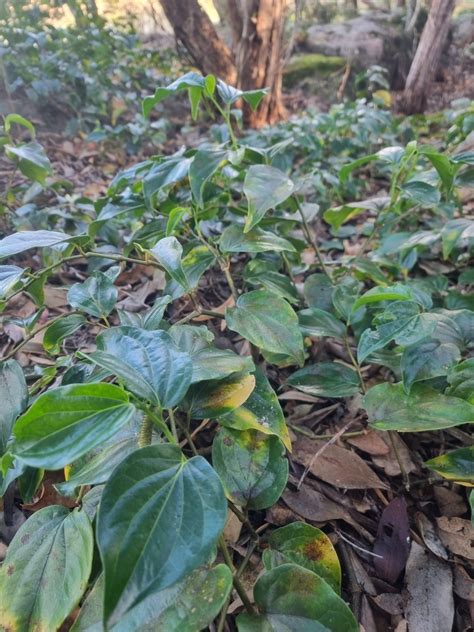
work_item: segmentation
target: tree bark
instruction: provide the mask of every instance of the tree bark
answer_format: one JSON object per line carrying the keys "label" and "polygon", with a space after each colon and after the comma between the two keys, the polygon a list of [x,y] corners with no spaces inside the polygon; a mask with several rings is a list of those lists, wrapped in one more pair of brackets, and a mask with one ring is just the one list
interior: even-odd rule
{"label": "tree bark", "polygon": [[[282,99],[282,75],[284,58],[283,37],[285,10],[288,0],[227,0],[227,22],[231,30],[233,46],[232,52],[219,37],[208,16],[199,5],[197,0],[160,0],[165,13],[174,30],[176,38],[184,45],[198,67],[204,74],[213,73],[228,83],[237,86],[243,90],[269,88],[269,94],[262,102],[257,112],[253,112],[244,104],[244,116],[247,123],[255,127],[274,123],[285,117],[285,110]],[[222,3],[219,3],[219,13],[223,15]]]}
{"label": "tree bark", "polygon": [[166,16],[173,28],[176,37],[184,46],[189,53],[198,68],[205,74],[213,73],[229,84],[235,84],[237,80],[237,73],[232,53],[218,35],[209,17],[201,7],[196,0],[160,0]]}
{"label": "tree bark", "polygon": [[407,78],[402,105],[404,112],[408,114],[423,112],[426,105],[427,96],[430,84],[435,76],[451,25],[451,16],[454,8],[455,0],[433,0],[421,38]]}

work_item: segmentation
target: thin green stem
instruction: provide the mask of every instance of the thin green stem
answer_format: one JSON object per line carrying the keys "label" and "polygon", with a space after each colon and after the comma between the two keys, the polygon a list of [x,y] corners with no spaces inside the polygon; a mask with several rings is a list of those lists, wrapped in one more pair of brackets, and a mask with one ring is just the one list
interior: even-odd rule
{"label": "thin green stem", "polygon": [[169,409],[168,411],[171,429],[174,438],[177,444],[179,442],[179,438],[177,432],[176,423],[173,409]]}
{"label": "thin green stem", "polygon": [[300,203],[296,196],[293,197],[295,201],[302,221],[303,231],[309,246],[313,249],[323,272],[327,277],[331,283],[331,284],[335,285],[333,279],[328,269],[325,264],[320,250],[319,249],[316,238],[312,236],[310,228],[308,224]]}
{"label": "thin green stem", "polygon": [[350,346],[349,340],[347,334],[344,337],[344,344],[350,359],[357,373],[363,393],[366,393],[366,388],[363,375],[359,364],[354,355]]}
{"label": "thin green stem", "polygon": [[147,408],[146,411],[147,415],[152,419],[154,425],[161,431],[171,444],[178,444],[174,437],[172,433],[166,424],[163,420],[161,410],[157,411],[152,410],[151,408]]}

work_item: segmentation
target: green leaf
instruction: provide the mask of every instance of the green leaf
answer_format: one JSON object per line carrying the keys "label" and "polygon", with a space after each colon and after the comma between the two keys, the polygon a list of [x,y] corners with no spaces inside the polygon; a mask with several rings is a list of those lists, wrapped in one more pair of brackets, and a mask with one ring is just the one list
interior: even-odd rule
{"label": "green leaf", "polygon": [[0,267],[0,299],[6,297],[10,290],[13,289],[22,276],[26,270],[14,265],[5,265]]}
{"label": "green leaf", "polygon": [[0,603],[0,629],[18,632],[28,632],[34,630],[56,631],[77,605],[86,588],[92,565],[93,545],[93,535],[90,522],[84,511],[76,510],[70,513],[66,507],[53,505],[46,507],[35,513],[20,527],[9,547],[6,558],[0,570],[0,592],[4,597]]}
{"label": "green leaf", "polygon": [[147,118],[154,106],[171,95],[179,91],[185,90],[196,89],[200,95],[205,86],[205,80],[203,76],[195,72],[189,72],[180,77],[169,85],[165,87],[158,87],[156,90],[154,95],[146,97],[143,101],[143,115]]}
{"label": "green leaf", "polygon": [[[208,626],[219,613],[232,589],[232,575],[230,570],[224,563],[212,568],[201,568],[192,572],[183,580],[166,589],[153,594],[146,598],[137,606],[124,615],[118,623],[110,628],[111,632],[128,632],[135,630],[142,632],[154,632],[161,630],[168,632],[195,632]],[[103,575],[102,574],[84,604],[71,632],[103,632],[102,618],[104,587]]]}
{"label": "green leaf", "polygon": [[417,301],[417,296],[411,288],[405,285],[400,284],[396,284],[388,287],[375,287],[369,290],[356,300],[352,308],[353,312],[365,305],[377,303],[385,301]]}
{"label": "green leaf", "polygon": [[327,582],[335,592],[340,593],[341,579],[341,569],[337,554],[330,539],[320,529],[301,522],[295,522],[278,529],[272,532],[268,541],[269,548],[264,550],[262,558],[266,569],[270,570],[284,564],[291,563],[296,564],[315,573]]}
{"label": "green leaf", "polygon": [[295,564],[284,564],[264,573],[257,581],[254,588],[254,599],[262,614],[258,615],[240,614],[237,619],[238,632],[281,632],[285,631],[312,632],[358,632],[359,628],[355,618],[346,604],[321,577],[310,571]]}
{"label": "green leaf", "polygon": [[299,328],[297,315],[291,307],[285,300],[266,290],[254,290],[239,297],[235,308],[226,308],[226,321],[229,328],[237,332],[259,348],[273,353],[287,355],[296,363],[301,365],[304,361],[304,355],[303,338]]}
{"label": "green leaf", "polygon": [[182,180],[188,176],[189,168],[191,164],[192,158],[187,158],[179,154],[165,158],[160,162],[152,167],[146,176],[143,181],[143,194],[146,203],[149,208],[153,208],[152,200],[153,196],[166,187],[169,188]]}
{"label": "green leaf", "polygon": [[57,320],[45,330],[43,341],[44,348],[48,353],[55,354],[59,354],[63,340],[78,330],[86,321],[82,315],[78,314],[69,314]]}
{"label": "green leaf", "polygon": [[171,408],[177,405],[185,395],[191,382],[192,370],[192,362],[189,354],[180,351],[165,331],[150,331],[127,326],[108,329],[97,337],[98,349],[87,356],[99,366],[110,371],[124,382],[125,386],[137,396],[165,408]]}
{"label": "green leaf", "polygon": [[349,176],[354,170],[371,162],[378,158],[378,154],[373,154],[364,156],[344,166],[339,172],[339,177],[342,183],[346,182]]}
{"label": "green leaf", "polygon": [[104,620],[110,627],[120,621],[124,614],[151,595],[170,586],[206,561],[224,526],[227,514],[227,505],[220,480],[215,472],[203,457],[198,456],[186,461],[178,446],[156,444],[136,451],[127,457],[114,471],[103,492],[97,519],[97,539],[105,574]]}
{"label": "green leaf", "polygon": [[263,433],[276,436],[280,439],[287,449],[291,452],[291,442],[284,415],[276,394],[270,384],[263,371],[257,368],[255,372],[256,384],[254,390],[246,401],[245,404],[218,418],[218,422],[224,426],[236,430],[257,430]]}
{"label": "green leaf", "polygon": [[204,189],[206,184],[226,158],[228,153],[226,150],[216,150],[212,151],[207,149],[197,150],[189,169],[189,177],[190,185],[193,196],[199,207],[203,208],[204,204],[203,195]]}
{"label": "green leaf", "polygon": [[51,247],[65,242],[72,238],[71,236],[58,232],[42,230],[36,231],[21,231],[10,235],[0,240],[0,259],[4,258],[35,248]]}
{"label": "green leaf", "polygon": [[274,252],[286,251],[295,252],[295,247],[287,240],[269,231],[266,231],[258,227],[244,233],[239,225],[229,225],[223,232],[220,238],[219,244],[221,252],[235,252],[256,253],[269,251]]}
{"label": "green leaf", "polygon": [[212,459],[213,465],[220,477],[223,484],[226,496],[237,505],[256,510],[271,507],[279,498],[285,488],[288,477],[288,462],[284,455],[284,448],[280,441],[277,437],[252,430],[238,431],[223,427],[214,438],[212,452]]}
{"label": "green leaf", "polygon": [[4,117],[4,128],[6,133],[9,134],[14,124],[17,124],[27,129],[30,133],[32,138],[35,138],[36,133],[35,128],[31,122],[17,113],[11,113]]}
{"label": "green leaf", "polygon": [[261,89],[242,91],[231,86],[219,79],[217,82],[217,92],[224,103],[229,106],[242,98],[250,105],[253,110],[255,110],[264,96],[268,93],[268,89]]}
{"label": "green leaf", "polygon": [[12,359],[4,362],[0,363],[0,400],[1,404],[0,425],[0,456],[4,454],[7,450],[7,446],[15,420],[23,412],[27,405],[28,401],[28,390],[23,371],[21,367],[16,360]]}
{"label": "green leaf", "polygon": [[269,290],[278,296],[285,299],[291,303],[299,303],[299,298],[298,293],[294,284],[288,275],[274,271],[274,263],[256,259],[252,259],[246,266],[243,276],[245,282],[258,287]]}
{"label": "green leaf", "polygon": [[358,202],[350,203],[329,209],[324,212],[323,216],[326,222],[332,226],[332,228],[338,230],[346,222],[365,212],[369,211],[376,215],[385,209],[390,200],[390,198],[384,196],[370,199]]}
{"label": "green leaf", "polygon": [[246,374],[248,375],[232,375],[228,378],[223,380],[212,380],[205,382],[200,382],[192,386],[189,390],[184,406],[190,413],[193,419],[216,418],[229,412],[242,405],[249,397],[255,387],[255,376]]}
{"label": "green leaf", "polygon": [[87,485],[98,485],[106,482],[117,465],[122,462],[125,457],[137,448],[137,438],[135,432],[132,436],[126,435],[122,438],[112,443],[97,453],[92,455],[85,463],[76,461],[69,469],[68,477],[66,481],[55,484],[55,488],[62,494],[68,496],[73,495],[76,488]]}
{"label": "green leaf", "polygon": [[30,143],[19,145],[18,146],[6,145],[5,150],[7,157],[13,161],[18,167],[22,174],[31,180],[43,184],[48,176],[52,173],[52,166],[41,145],[35,141],[31,141]]}
{"label": "green leaf", "polygon": [[449,452],[441,456],[428,460],[425,464],[428,468],[436,472],[446,479],[452,481],[462,484],[474,484],[474,446],[470,446],[457,449]]}
{"label": "green leaf", "polygon": [[444,395],[425,385],[415,385],[411,390],[410,394],[406,394],[401,383],[397,384],[383,383],[369,389],[364,399],[364,405],[367,411],[370,424],[374,427],[381,430],[396,430],[402,432],[412,432],[436,430],[474,422],[474,406],[461,398]]}
{"label": "green leaf", "polygon": [[436,377],[447,375],[451,367],[460,360],[461,354],[459,348],[455,345],[451,343],[445,343],[432,339],[428,339],[407,347],[403,352],[401,360],[402,381],[406,392],[409,393],[412,386],[415,382],[426,380]]}
{"label": "green leaf", "polygon": [[294,184],[283,172],[276,168],[265,165],[251,165],[247,171],[244,182],[244,192],[248,200],[248,214],[244,230],[246,234],[259,223],[269,209],[274,208],[289,198],[294,189]]}
{"label": "green leaf", "polygon": [[174,236],[170,236],[160,240],[150,251],[157,260],[174,280],[185,289],[189,289],[189,283],[182,266],[182,258],[183,250],[182,246]]}
{"label": "green leaf", "polygon": [[432,148],[424,146],[420,148],[420,152],[428,158],[436,170],[444,186],[449,190],[453,186],[454,170],[451,161],[448,157],[438,152]]}
{"label": "green leaf", "polygon": [[405,183],[401,188],[402,192],[404,192],[406,196],[425,206],[432,206],[438,204],[441,198],[440,193],[437,188],[432,185],[420,180],[413,180]]}
{"label": "green leaf", "polygon": [[13,428],[14,442],[11,448],[12,453],[23,462],[30,466],[53,470],[62,468],[95,447],[111,438],[131,419],[135,412],[135,408],[128,400],[128,395],[117,386],[102,383],[63,386],[49,390],[37,398],[29,410],[18,419]]}
{"label": "green leaf", "polygon": [[[226,378],[235,373],[246,373],[253,372],[255,368],[252,358],[249,356],[241,356],[232,351],[225,349],[219,349],[209,344],[202,348],[197,349],[191,353],[192,363],[193,369],[191,383],[193,384],[199,382]],[[173,326],[175,330],[167,332],[172,336],[175,335],[177,328],[182,326]]]}
{"label": "green leaf", "polygon": [[331,398],[348,397],[357,394],[360,390],[360,382],[357,373],[351,368],[336,362],[322,362],[307,366],[295,372],[287,379],[287,383],[301,391],[317,397],[327,397]]}
{"label": "green leaf", "polygon": [[321,337],[326,336],[330,337],[343,338],[346,332],[346,327],[344,323],[328,312],[317,308],[311,308],[298,311],[298,316],[300,328],[303,334],[307,336]]}
{"label": "green leaf", "polygon": [[114,308],[118,297],[118,291],[111,279],[103,272],[97,271],[84,282],[72,285],[69,289],[67,297],[69,302],[72,307],[95,317],[100,318],[107,317]]}
{"label": "green leaf", "polygon": [[449,371],[447,379],[450,385],[445,394],[466,399],[469,403],[474,404],[474,358],[470,358],[453,367]]}
{"label": "green leaf", "polygon": [[459,219],[451,220],[445,223],[441,231],[443,258],[447,259],[453,250],[462,239],[472,243],[474,240],[474,222],[468,219],[461,218]]}
{"label": "green leaf", "polygon": [[426,320],[421,312],[418,304],[412,301],[401,301],[390,304],[378,318],[378,324],[376,330],[368,329],[364,330],[359,341],[357,354],[359,363],[364,362],[367,357],[376,351],[383,348],[394,340],[400,345],[412,344],[417,341],[432,334],[436,325],[435,320]]}
{"label": "green leaf", "polygon": [[178,229],[179,225],[183,220],[184,218],[188,219],[190,215],[190,209],[185,207],[175,207],[170,211],[166,227],[166,237],[172,236],[174,232]]}
{"label": "green leaf", "polygon": [[304,284],[304,296],[309,307],[317,308],[329,312],[333,311],[333,307],[332,298],[334,287],[328,278],[325,274],[320,273],[318,274],[313,274],[307,277]]}

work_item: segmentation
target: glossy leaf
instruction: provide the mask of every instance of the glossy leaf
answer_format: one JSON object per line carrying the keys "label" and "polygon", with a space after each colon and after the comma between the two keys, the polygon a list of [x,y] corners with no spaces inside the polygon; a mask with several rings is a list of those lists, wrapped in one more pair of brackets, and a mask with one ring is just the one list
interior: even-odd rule
{"label": "glossy leaf", "polygon": [[248,214],[244,230],[245,234],[253,228],[262,220],[268,210],[274,208],[289,198],[294,189],[294,183],[281,171],[273,167],[265,165],[253,165],[247,170],[244,182],[244,192],[248,201]]}
{"label": "glossy leaf", "polygon": [[42,145],[34,141],[24,144],[15,146],[9,145],[5,146],[6,155],[15,162],[22,174],[31,180],[44,185],[46,179],[52,172],[52,167],[50,162],[44,151]]}
{"label": "glossy leaf", "polygon": [[354,304],[352,310],[355,311],[365,305],[377,303],[384,301],[411,301],[415,298],[412,290],[407,286],[400,284],[389,287],[375,287],[363,294]]}
{"label": "glossy leaf", "polygon": [[[129,632],[134,629],[143,632],[154,632],[161,630],[168,632],[195,632],[204,628],[217,616],[232,588],[232,577],[230,569],[224,563],[212,568],[202,568],[192,572],[183,580],[166,589],[152,594],[123,616],[117,624],[108,629],[112,632]],[[70,632],[103,632],[102,619],[104,588],[104,579],[102,574],[87,598],[75,623]]]}
{"label": "glossy leaf", "polygon": [[238,616],[237,623],[239,632],[267,632],[285,630],[308,632],[358,632],[359,627],[348,606],[321,577],[310,571],[295,564],[284,564],[264,573],[257,581],[254,588],[254,598],[262,614],[258,615],[242,614]]}
{"label": "glossy leaf", "polygon": [[191,387],[185,401],[185,407],[194,419],[215,418],[227,413],[242,405],[248,399],[255,387],[255,376],[246,374],[231,376],[224,380],[213,380],[206,382],[200,382]]}
{"label": "glossy leaf", "polygon": [[467,423],[474,423],[474,406],[461,398],[444,395],[425,385],[415,385],[408,396],[405,392],[402,384],[383,383],[369,389],[364,399],[364,405],[368,414],[370,424],[379,430],[395,430],[403,432],[413,432],[443,429]]}
{"label": "glossy leaf", "polygon": [[306,278],[304,285],[304,296],[309,307],[318,309],[329,312],[333,311],[332,297],[334,288],[327,276],[323,274],[312,274]]}
{"label": "glossy leaf", "polygon": [[24,273],[24,269],[14,265],[5,265],[0,267],[0,299],[4,298],[9,292],[9,291],[13,289]]}
{"label": "glossy leaf", "polygon": [[341,569],[337,554],[330,539],[319,529],[308,524],[300,522],[295,522],[275,530],[271,534],[268,541],[269,547],[263,551],[263,561],[266,569],[268,570],[287,563],[297,564],[315,573],[324,580],[339,594],[341,582]]}
{"label": "glossy leaf", "polygon": [[184,157],[180,152],[179,154],[164,158],[161,162],[154,165],[143,180],[143,193],[146,203],[149,208],[153,208],[154,196],[159,193],[162,189],[168,189],[185,179],[188,176],[189,168],[193,159]]}
{"label": "glossy leaf", "polygon": [[158,87],[153,96],[146,97],[143,102],[143,113],[145,117],[148,117],[154,106],[169,96],[179,91],[197,88],[200,94],[205,86],[205,80],[203,76],[195,72],[188,72],[167,86],[165,87]]}
{"label": "glossy leaf", "polygon": [[469,403],[474,404],[474,358],[470,358],[451,368],[447,377],[449,385],[450,385],[445,394],[466,399]]}
{"label": "glossy leaf", "polygon": [[174,280],[185,289],[189,288],[189,284],[182,266],[182,259],[183,249],[180,243],[174,236],[162,238],[151,250],[152,254]]}
{"label": "glossy leaf", "polygon": [[343,338],[346,332],[346,326],[338,319],[329,312],[313,307],[314,308],[305,309],[298,312],[298,317],[301,331],[304,335],[318,337],[328,336],[329,337]]}
{"label": "glossy leaf", "polygon": [[250,106],[254,111],[258,106],[263,97],[268,93],[267,89],[246,90],[246,91],[239,90],[219,79],[217,82],[217,91],[220,97],[227,106],[231,105],[241,98],[245,100]]}
{"label": "glossy leaf", "polygon": [[0,456],[4,454],[7,450],[7,446],[15,420],[23,412],[27,405],[28,401],[28,390],[25,378],[21,367],[16,360],[11,359],[4,362],[0,363],[0,400],[1,404],[0,421]]}
{"label": "glossy leaf", "polygon": [[411,198],[419,203],[429,207],[438,204],[440,200],[440,193],[436,187],[430,184],[420,180],[412,180],[405,183],[401,188],[402,192],[404,192],[406,196]]}
{"label": "glossy leaf", "polygon": [[459,360],[461,356],[460,350],[456,345],[428,339],[406,348],[402,354],[401,363],[402,378],[405,390],[408,393],[414,383],[436,377],[447,375],[451,367],[455,365]]}
{"label": "glossy leaf", "polygon": [[266,231],[259,227],[256,227],[249,231],[243,232],[242,228],[238,225],[230,225],[222,233],[219,244],[222,252],[241,252],[250,253],[287,251],[292,252],[296,251],[292,243],[287,240],[269,231]]}
{"label": "glossy leaf", "polygon": [[235,308],[227,308],[226,313],[226,321],[229,328],[237,332],[259,348],[274,353],[290,356],[296,364],[302,364],[304,360],[303,338],[299,329],[297,315],[288,303],[283,299],[266,290],[254,290],[239,297]]}
{"label": "glossy leaf", "polygon": [[280,439],[287,449],[291,452],[291,442],[284,415],[276,394],[262,370],[258,369],[255,372],[256,384],[254,390],[246,401],[245,404],[222,416],[217,420],[221,425],[236,430],[257,430],[263,433],[271,435],[275,435]]}
{"label": "glossy leaf", "polygon": [[283,446],[277,437],[252,430],[238,431],[227,428],[222,428],[215,437],[213,442],[212,457],[213,466],[221,478],[227,498],[239,506],[243,506],[252,509],[264,509],[272,506],[278,500],[286,485],[288,477],[288,462],[284,455]]}
{"label": "glossy leaf", "polygon": [[72,307],[98,318],[104,317],[108,316],[115,306],[118,296],[118,291],[113,282],[105,273],[98,271],[93,274],[84,283],[77,283],[71,286],[68,292],[68,301]]}
{"label": "glossy leaf", "polygon": [[287,383],[301,391],[317,397],[327,397],[331,398],[346,397],[354,395],[360,391],[360,382],[357,373],[351,368],[336,362],[322,362],[307,366],[295,372],[287,379]]}
{"label": "glossy leaf", "polygon": [[28,632],[32,630],[56,631],[77,605],[86,588],[91,569],[93,550],[93,535],[90,522],[84,511],[77,510],[70,512],[66,507],[53,505],[44,508],[32,515],[19,529],[9,547],[6,558],[0,570],[0,592],[4,597],[0,603],[0,629],[18,632]]}
{"label": "glossy leaf", "polygon": [[94,384],[79,384],[51,389],[38,397],[28,411],[17,420],[13,428],[14,442],[10,450],[16,457],[28,465],[48,469],[60,469],[115,435],[117,431],[129,421],[135,412],[135,408],[128,400],[128,395],[118,387],[110,384],[98,383]]}
{"label": "glossy leaf", "polygon": [[177,446],[156,444],[136,451],[127,457],[115,470],[105,487],[99,509],[97,527],[97,539],[105,574],[104,621],[112,626],[122,619],[124,614],[151,595],[170,586],[206,561],[224,526],[227,514],[227,507],[221,483],[216,473],[203,457],[197,456],[187,461]]}
{"label": "glossy leaf", "polygon": [[227,156],[227,150],[216,150],[212,151],[205,149],[197,150],[189,169],[189,177],[190,185],[193,196],[199,207],[203,207],[204,203],[203,196],[204,189],[206,184],[212,176],[216,172]]}
{"label": "glossy leaf", "polygon": [[383,196],[358,202],[350,203],[329,209],[324,213],[323,217],[333,228],[337,230],[346,222],[365,212],[370,211],[375,214],[380,213],[386,207],[390,200],[388,197]]}
{"label": "glossy leaf", "polygon": [[474,484],[474,446],[470,446],[457,449],[429,460],[425,464],[428,468],[440,474],[443,478],[463,484]]}
{"label": "glossy leaf", "polygon": [[68,241],[72,237],[64,233],[44,230],[36,231],[21,231],[10,235],[0,240],[0,259],[7,257],[35,248],[51,247]]}
{"label": "glossy leaf", "polygon": [[56,321],[46,329],[43,339],[43,346],[48,353],[57,354],[60,352],[61,344],[63,340],[74,333],[86,322],[84,317],[79,314],[70,314]]}
{"label": "glossy leaf", "polygon": [[120,379],[131,392],[140,397],[164,408],[171,408],[178,404],[186,393],[191,382],[193,368],[190,356],[177,348],[168,334],[163,331],[150,331],[127,326],[108,329],[97,338],[98,349],[87,356],[97,365],[109,371]]}

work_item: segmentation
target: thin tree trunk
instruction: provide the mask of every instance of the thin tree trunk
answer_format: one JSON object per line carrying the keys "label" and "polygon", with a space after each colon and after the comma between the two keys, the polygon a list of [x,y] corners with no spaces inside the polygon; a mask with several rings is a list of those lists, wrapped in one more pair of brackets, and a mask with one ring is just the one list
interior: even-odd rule
{"label": "thin tree trunk", "polygon": [[219,37],[209,17],[201,7],[196,0],[160,0],[166,16],[173,28],[176,37],[184,46],[199,69],[205,74],[213,73],[228,83],[235,84],[237,80],[237,73],[232,54],[226,45]]}
{"label": "thin tree trunk", "polygon": [[451,16],[454,8],[455,0],[433,0],[421,38],[407,78],[403,99],[403,109],[408,114],[422,112],[426,105],[427,94],[431,82],[434,78],[444,48],[451,24]]}
{"label": "thin tree trunk", "polygon": [[[285,110],[282,99],[282,78],[284,14],[287,0],[240,0],[240,13],[242,29],[236,52],[236,62],[238,77],[238,85],[242,90],[268,88],[270,93],[262,102],[257,112],[252,112],[248,109],[245,110],[245,117],[248,123],[256,128],[266,124],[272,124],[285,117]],[[235,0],[229,1],[235,4]]]}

